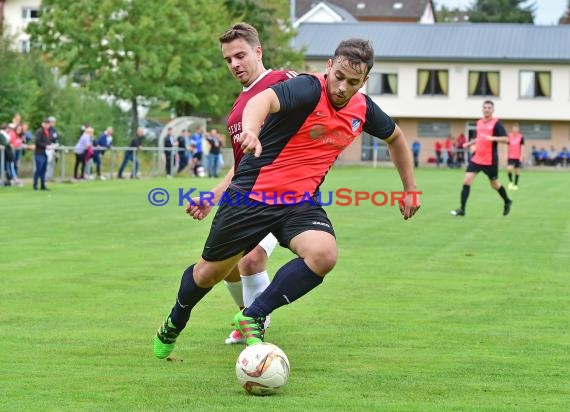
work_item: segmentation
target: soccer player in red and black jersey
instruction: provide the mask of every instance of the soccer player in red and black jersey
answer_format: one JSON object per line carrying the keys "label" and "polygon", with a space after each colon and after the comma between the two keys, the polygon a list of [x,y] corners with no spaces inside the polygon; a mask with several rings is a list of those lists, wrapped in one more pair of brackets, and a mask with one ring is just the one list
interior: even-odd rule
{"label": "soccer player in red and black jersey", "polygon": [[280,268],[267,288],[250,306],[235,315],[234,324],[246,338],[246,345],[261,343],[264,337],[264,320],[273,310],[297,300],[321,284],[325,275],[333,269],[337,260],[337,249],[333,226],[317,199],[319,188],[331,166],[343,150],[364,131],[386,141],[399,174],[406,194],[399,206],[404,219],[412,218],[420,206],[411,154],[401,129],[367,96],[358,92],[368,78],[368,74],[374,62],[374,52],[368,40],[352,39],[341,42],[327,65],[327,75],[302,75],[274,85],[251,98],[243,112],[240,144],[245,153],[225,194],[225,201],[218,209],[200,260],[184,272],[177,301],[168,318],[177,327],[188,320],[191,310],[214,285],[226,277],[241,257],[269,233],[273,233],[280,243],[298,256]]}
{"label": "soccer player in red and black jersey", "polygon": [[467,147],[475,144],[475,152],[466,169],[461,196],[461,208],[449,212],[455,216],[465,216],[466,204],[470,191],[471,185],[479,172],[485,173],[488,177],[492,188],[496,190],[504,201],[503,214],[505,216],[509,214],[512,203],[512,201],[508,196],[505,189],[498,180],[498,143],[508,143],[507,133],[504,127],[500,122],[498,118],[493,117],[494,105],[493,101],[485,101],[483,104],[483,117],[477,121],[476,128],[476,139],[472,140],[465,145]]}
{"label": "soccer player in red and black jersey", "polygon": [[[524,136],[520,132],[518,123],[516,123],[512,126],[512,130],[508,137],[508,164],[507,168],[509,181],[508,189],[518,190],[518,185],[520,173],[520,166],[523,159]],[[512,174],[514,169],[515,174],[514,183]]]}

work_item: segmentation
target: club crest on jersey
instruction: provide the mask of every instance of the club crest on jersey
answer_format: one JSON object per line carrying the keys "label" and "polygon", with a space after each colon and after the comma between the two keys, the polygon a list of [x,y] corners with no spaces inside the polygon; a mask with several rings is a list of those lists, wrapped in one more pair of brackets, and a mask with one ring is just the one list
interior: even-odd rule
{"label": "club crest on jersey", "polygon": [[361,124],[361,121],[357,119],[352,119],[352,131],[355,132],[358,130]]}

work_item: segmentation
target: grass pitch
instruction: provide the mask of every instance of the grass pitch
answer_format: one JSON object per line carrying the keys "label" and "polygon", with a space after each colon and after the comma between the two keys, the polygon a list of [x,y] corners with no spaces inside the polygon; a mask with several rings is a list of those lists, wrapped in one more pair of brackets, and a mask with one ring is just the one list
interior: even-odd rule
{"label": "grass pitch", "polygon": [[[266,338],[286,351],[293,371],[283,394],[266,398],[249,397],[237,384],[233,366],[241,347],[223,345],[235,307],[223,285],[218,285],[197,307],[174,353],[180,362],[159,361],[152,356],[152,336],[172,306],[182,271],[199,256],[212,219],[199,223],[188,218],[177,204],[177,188],[208,190],[215,180],[191,179],[92,182],[83,184],[53,184],[51,192],[34,192],[29,188],[0,188],[1,227],[0,248],[0,409],[8,411],[83,410],[289,411],[570,410],[570,201],[567,172],[523,171],[519,192],[509,192],[515,202],[510,216],[502,217],[502,202],[481,174],[473,186],[465,218],[451,217],[448,212],[458,206],[463,171],[422,169],[417,172],[423,207],[411,221],[403,222],[396,207],[352,206],[326,208],[337,233],[340,255],[338,264],[321,286],[294,304],[277,310]],[[401,190],[395,169],[334,168],[327,178],[323,191],[345,187],[356,191]],[[147,200],[149,190],[162,186],[172,195],[168,206],[152,207]],[[293,255],[280,247],[270,259],[271,275]]]}

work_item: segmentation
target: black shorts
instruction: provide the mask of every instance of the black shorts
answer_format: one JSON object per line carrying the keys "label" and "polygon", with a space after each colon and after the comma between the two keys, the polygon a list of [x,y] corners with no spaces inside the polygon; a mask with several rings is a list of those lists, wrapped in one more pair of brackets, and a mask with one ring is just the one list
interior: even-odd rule
{"label": "black shorts", "polygon": [[466,172],[478,173],[482,171],[483,173],[487,175],[490,180],[498,180],[498,168],[496,164],[490,165],[481,165],[470,160],[466,169]]}
{"label": "black shorts", "polygon": [[201,257],[207,261],[221,261],[244,252],[250,252],[268,233],[273,233],[283,247],[288,247],[292,238],[299,234],[309,230],[319,230],[335,235],[332,225],[321,205],[314,203],[306,202],[294,205],[268,205],[250,199],[235,190],[228,188],[214,217],[206,243]]}
{"label": "black shorts", "polygon": [[197,152],[193,154],[193,158],[196,159],[198,160],[196,161],[201,161],[202,159],[202,152]]}
{"label": "black shorts", "polygon": [[520,159],[513,159],[509,158],[507,164],[510,166],[514,166],[516,168],[520,168],[521,164]]}

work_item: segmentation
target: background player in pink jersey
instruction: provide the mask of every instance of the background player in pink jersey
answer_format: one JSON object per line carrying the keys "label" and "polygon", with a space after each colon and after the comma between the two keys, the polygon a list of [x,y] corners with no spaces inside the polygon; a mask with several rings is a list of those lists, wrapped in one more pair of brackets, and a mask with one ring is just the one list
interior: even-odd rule
{"label": "background player in pink jersey", "polygon": [[[520,168],[521,164],[524,160],[524,137],[520,132],[518,123],[514,123],[508,137],[508,165],[507,167],[509,182],[508,188],[514,190],[518,190],[518,185],[520,174]],[[514,183],[513,182],[513,171],[515,172]]]}
{"label": "background player in pink jersey", "polygon": [[505,216],[509,214],[512,203],[512,201],[508,196],[505,189],[498,180],[498,156],[497,143],[508,143],[508,139],[506,130],[500,122],[498,118],[493,117],[494,109],[494,103],[488,100],[483,103],[483,117],[477,121],[477,134],[476,139],[472,140],[465,145],[467,147],[471,146],[475,143],[476,149],[466,169],[461,196],[461,207],[450,212],[453,216],[465,216],[466,205],[470,190],[471,185],[479,172],[485,173],[489,179],[491,187],[496,190],[504,201],[503,214]]}

